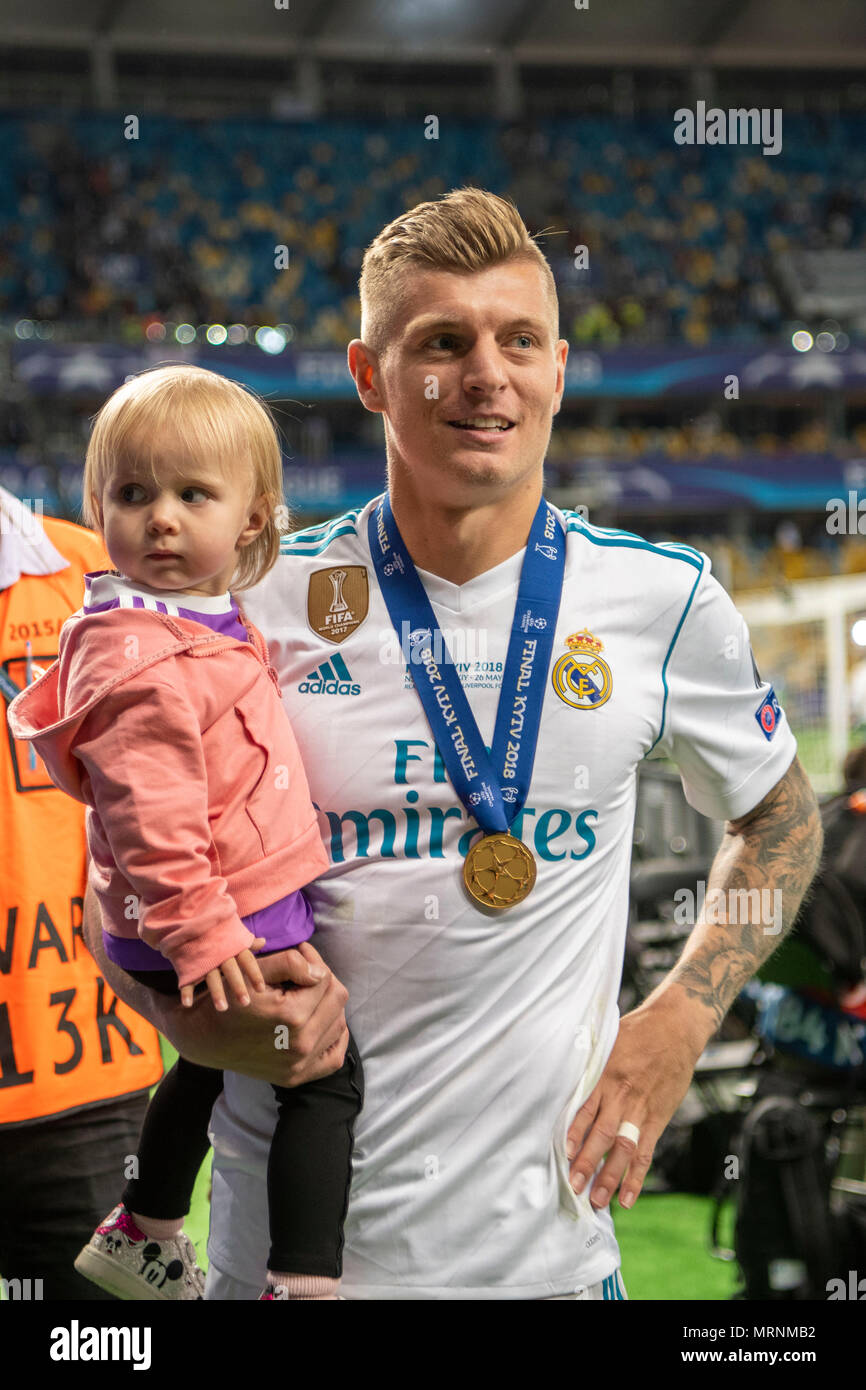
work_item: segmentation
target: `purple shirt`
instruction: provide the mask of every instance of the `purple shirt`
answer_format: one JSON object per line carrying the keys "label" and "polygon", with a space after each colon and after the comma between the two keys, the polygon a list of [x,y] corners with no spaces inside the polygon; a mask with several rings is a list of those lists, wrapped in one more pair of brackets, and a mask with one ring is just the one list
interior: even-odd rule
{"label": "purple shirt", "polygon": [[[216,596],[194,595],[159,591],[131,581],[113,571],[99,571],[85,574],[84,614],[97,613],[120,607],[145,608],[197,622],[221,634],[246,643],[247,633],[241,620],[237,603],[229,592]],[[258,954],[263,955],[300,944],[312,936],[314,927],[311,909],[302,891],[298,889],[268,906],[240,919],[253,935],[265,939],[266,945]],[[160,953],[139,940],[122,939],[102,932],[107,957],[122,968],[128,970],[171,970],[170,962]]]}

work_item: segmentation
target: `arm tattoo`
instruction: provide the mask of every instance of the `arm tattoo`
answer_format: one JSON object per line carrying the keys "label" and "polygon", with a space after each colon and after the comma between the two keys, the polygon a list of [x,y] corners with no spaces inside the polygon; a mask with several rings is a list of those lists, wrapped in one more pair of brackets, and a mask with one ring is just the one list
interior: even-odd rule
{"label": "arm tattoo", "polygon": [[[668,980],[681,986],[689,997],[701,1003],[711,1012],[717,1029],[737,994],[778,946],[793,925],[804,896],[818,868],[824,835],[815,796],[797,757],[786,775],[757,807],[738,820],[727,823],[725,834],[710,872],[702,921],[698,922]],[[768,933],[766,915],[760,908],[770,900],[775,904],[772,930]],[[748,903],[745,922],[737,909]],[[776,920],[775,907],[780,906],[781,921]]]}

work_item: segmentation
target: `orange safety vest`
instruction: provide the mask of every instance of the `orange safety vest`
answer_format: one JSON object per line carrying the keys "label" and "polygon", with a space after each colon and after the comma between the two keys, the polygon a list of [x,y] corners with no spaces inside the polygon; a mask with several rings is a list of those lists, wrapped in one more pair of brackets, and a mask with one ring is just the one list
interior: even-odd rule
{"label": "orange safety vest", "polygon": [[26,642],[30,640],[32,661],[43,670],[57,659],[59,631],[64,621],[83,604],[85,573],[112,566],[99,538],[93,532],[69,522],[40,517],[46,536],[70,565],[48,576],[21,574],[17,582],[0,591],[0,686],[4,689],[0,761],[0,1127],[62,1114],[139,1092],[154,1084],[163,1073],[158,1037],[153,1027],[116,999],[84,945],[82,927],[86,872],[85,806],[53,787],[41,758],[26,744],[13,739],[4,715],[10,701],[9,678],[19,689],[26,686]]}

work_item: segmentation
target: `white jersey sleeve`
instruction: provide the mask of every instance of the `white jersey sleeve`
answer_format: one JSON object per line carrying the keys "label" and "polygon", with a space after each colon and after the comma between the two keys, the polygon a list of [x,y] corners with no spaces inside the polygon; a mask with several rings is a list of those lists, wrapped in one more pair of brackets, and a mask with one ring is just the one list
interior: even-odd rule
{"label": "white jersey sleeve", "polygon": [[752,810],[786,773],[796,753],[796,740],[770,683],[760,677],[752,652],[748,627],[727,593],[710,572],[710,559],[702,554],[703,568],[697,577],[672,640],[663,669],[664,700],[661,733],[647,757],[667,756],[677,765],[687,801],[702,814],[720,820],[735,819]]}

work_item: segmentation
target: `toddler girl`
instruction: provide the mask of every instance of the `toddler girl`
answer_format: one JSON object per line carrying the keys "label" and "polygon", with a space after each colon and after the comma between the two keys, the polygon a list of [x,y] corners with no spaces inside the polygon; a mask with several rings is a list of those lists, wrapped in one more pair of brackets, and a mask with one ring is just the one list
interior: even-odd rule
{"label": "toddler girl", "polygon": [[[10,704],[12,734],[35,744],[55,785],[86,803],[91,882],[101,904],[106,955],[136,979],[191,1006],[197,985],[224,1011],[226,986],[242,1007],[264,984],[255,956],[295,947],[312,936],[314,924],[302,887],[328,867],[307,782],[262,635],[247,620],[232,593],[251,587],[271,569],[280,551],[275,509],[282,504],[282,460],[276,431],[268,411],[251,392],[218,375],[192,366],[167,366],[143,373],[120,386],[97,415],[85,462],[84,518],[100,532],[116,569],[86,575],[84,605],[61,628],[58,660]],[[222,1073],[180,1059],[158,1087],[145,1119],[134,1177],[75,1262],[80,1272],[121,1299],[198,1299],[205,1280],[182,1228],[197,1174],[207,1151],[210,1110],[222,1087]],[[337,1299],[342,1265],[343,1223],[348,1201],[354,1121],[362,1103],[364,1076],[353,1040],[337,1074],[294,1088],[274,1087],[279,1111],[267,1172],[271,1247],[264,1299]]]}

